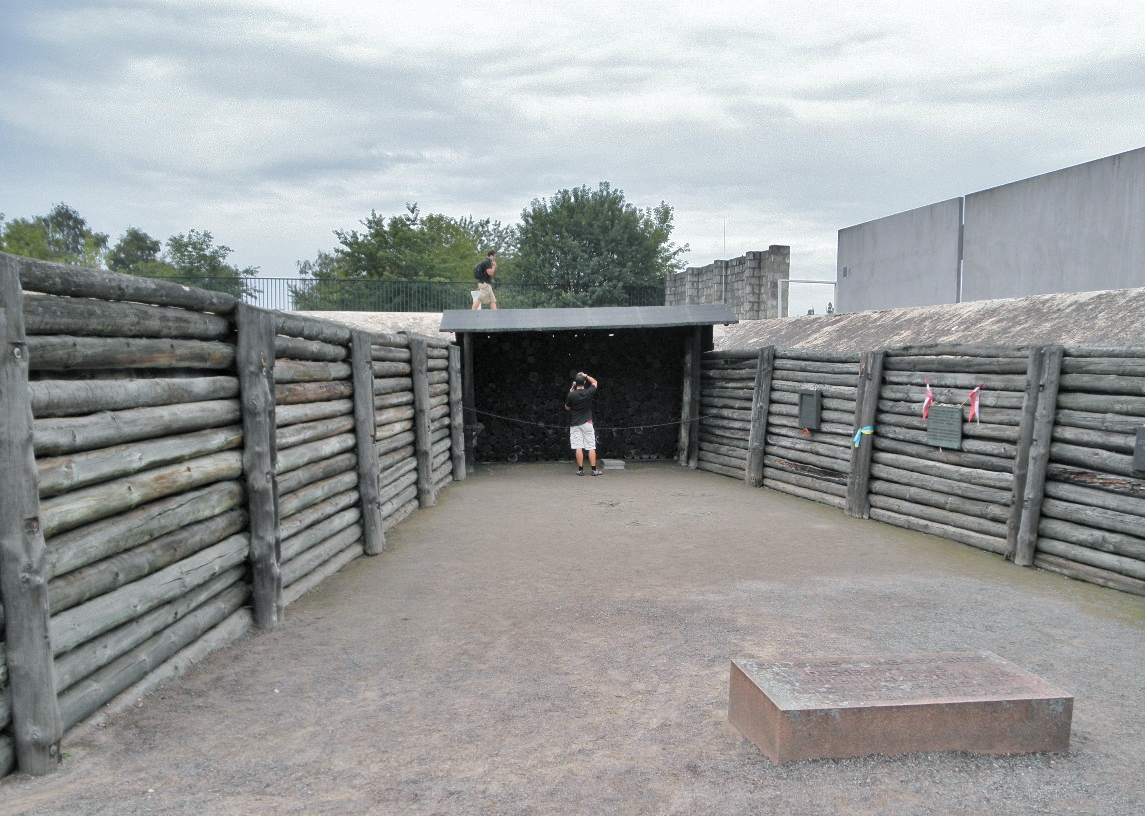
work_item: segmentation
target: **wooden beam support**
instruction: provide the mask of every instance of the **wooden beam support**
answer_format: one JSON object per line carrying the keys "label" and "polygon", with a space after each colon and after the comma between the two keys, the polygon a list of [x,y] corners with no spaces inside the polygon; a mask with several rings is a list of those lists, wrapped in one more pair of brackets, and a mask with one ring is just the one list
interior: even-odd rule
{"label": "wooden beam support", "polygon": [[253,574],[252,587],[254,622],[260,629],[273,629],[281,619],[283,608],[281,575],[279,570],[278,503],[276,474],[275,411],[273,372],[275,360],[276,313],[239,303],[236,307],[237,341],[236,361],[241,389],[244,439],[243,464],[250,521],[250,559]]}
{"label": "wooden beam support", "polygon": [[429,393],[427,344],[426,337],[411,335],[409,340],[415,407],[415,454],[417,461],[417,496],[421,507],[429,507],[435,505],[435,495],[432,474],[432,444],[429,414],[431,406]]}
{"label": "wooden beam support", "polygon": [[694,469],[698,466],[699,414],[701,383],[701,358],[703,350],[703,336],[702,327],[696,326],[685,338],[684,363],[681,415],[678,446],[678,460],[681,465]]}
{"label": "wooden beam support", "polygon": [[12,724],[18,770],[42,776],[58,768],[62,726],[56,694],[49,624],[49,596],[46,575],[46,552],[40,517],[37,471],[33,451],[33,419],[28,384],[29,356],[24,327],[23,297],[19,268],[10,255],[0,255],[0,470],[0,595],[3,599],[5,640]]}
{"label": "wooden beam support", "polygon": [[465,457],[467,465],[476,465],[475,443],[478,423],[475,406],[474,363],[474,339],[472,333],[459,333],[462,346],[462,381],[465,440]]}
{"label": "wooden beam support", "polygon": [[1034,427],[1040,392],[1041,373],[1045,354],[1045,346],[1031,346],[1028,353],[1026,380],[1026,390],[1021,411],[1018,440],[1011,487],[1010,510],[1007,525],[1007,558],[1013,560],[1016,550],[1029,464],[1029,456],[1034,434]]}
{"label": "wooden beam support", "polygon": [[767,433],[768,409],[770,404],[771,384],[775,358],[775,346],[767,346],[759,349],[757,356],[757,362],[751,412],[751,427],[748,443],[749,450],[745,476],[746,483],[750,486],[759,487],[763,486],[765,445]]}
{"label": "wooden beam support", "polygon": [[858,438],[858,446],[852,445],[850,465],[850,473],[848,478],[845,511],[847,515],[857,518],[870,518],[869,486],[874,434],[861,432],[865,428],[873,428],[875,424],[885,358],[885,351],[874,351],[862,354],[857,392],[855,419],[852,431]]}
{"label": "wooden beam support", "polygon": [[450,421],[452,470],[453,480],[458,481],[465,479],[467,475],[467,464],[464,427],[462,366],[461,359],[461,348],[452,344],[449,348],[449,387],[448,400]]}
{"label": "wooden beam support", "polygon": [[1057,396],[1064,350],[1062,346],[1051,346],[1044,349],[1038,388],[1039,392],[1028,459],[1028,463],[1018,532],[1013,553],[1013,562],[1020,566],[1033,566],[1046,477],[1048,468],[1053,426],[1055,421]]}
{"label": "wooden beam support", "polygon": [[369,333],[358,329],[351,329],[350,352],[353,384],[354,426],[356,440],[358,488],[361,499],[361,518],[364,541],[364,550],[367,555],[379,554],[385,550],[385,536],[378,495],[379,458],[375,442],[376,426],[374,403],[374,378],[372,368],[372,356],[371,339]]}

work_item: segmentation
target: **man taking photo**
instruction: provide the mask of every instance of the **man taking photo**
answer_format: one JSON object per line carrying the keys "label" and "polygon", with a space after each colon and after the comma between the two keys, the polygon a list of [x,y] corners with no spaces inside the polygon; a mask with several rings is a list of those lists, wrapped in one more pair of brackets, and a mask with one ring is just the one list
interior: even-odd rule
{"label": "man taking photo", "polygon": [[566,398],[565,409],[570,412],[570,444],[575,453],[578,469],[577,476],[583,476],[584,452],[588,450],[592,476],[600,475],[601,471],[597,467],[595,434],[592,415],[593,398],[597,390],[598,380],[580,371],[575,377],[574,382]]}

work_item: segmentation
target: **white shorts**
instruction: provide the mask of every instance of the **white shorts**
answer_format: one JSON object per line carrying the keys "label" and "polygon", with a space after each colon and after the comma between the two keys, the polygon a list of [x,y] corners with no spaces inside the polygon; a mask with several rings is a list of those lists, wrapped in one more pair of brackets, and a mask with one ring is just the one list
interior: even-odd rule
{"label": "white shorts", "polygon": [[573,450],[581,449],[588,450],[596,450],[596,444],[595,431],[591,419],[589,422],[579,425],[570,427],[570,443]]}

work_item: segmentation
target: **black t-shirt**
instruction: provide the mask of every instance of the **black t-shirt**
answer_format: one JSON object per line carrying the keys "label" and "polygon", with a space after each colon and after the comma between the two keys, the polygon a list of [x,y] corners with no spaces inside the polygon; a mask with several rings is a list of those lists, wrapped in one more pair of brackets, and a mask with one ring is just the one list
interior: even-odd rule
{"label": "black t-shirt", "polygon": [[582,425],[592,420],[592,412],[593,398],[597,390],[596,386],[588,385],[582,389],[570,391],[566,399],[566,405],[570,410],[570,426]]}
{"label": "black t-shirt", "polygon": [[480,283],[492,284],[492,275],[489,273],[493,266],[493,259],[486,258],[475,267],[474,274],[477,281]]}

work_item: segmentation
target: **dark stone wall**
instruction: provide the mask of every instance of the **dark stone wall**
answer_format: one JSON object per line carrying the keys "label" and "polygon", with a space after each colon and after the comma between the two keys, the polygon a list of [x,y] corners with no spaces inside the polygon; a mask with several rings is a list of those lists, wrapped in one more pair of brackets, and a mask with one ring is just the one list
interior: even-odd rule
{"label": "dark stone wall", "polygon": [[[476,439],[477,461],[563,461],[571,459],[564,401],[576,372],[583,371],[599,379],[600,385],[593,409],[600,457],[628,459],[672,458],[676,453],[681,402],[685,340],[691,329],[671,329],[473,334],[476,420],[485,426]],[[656,425],[660,427],[631,428],[640,425]],[[513,418],[507,420],[487,415]]]}

